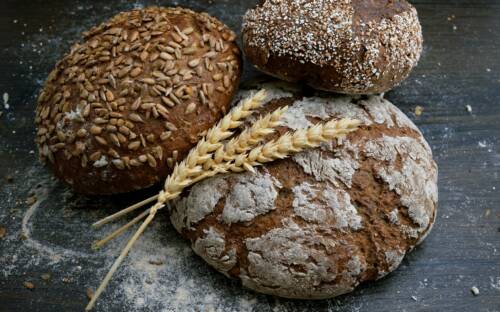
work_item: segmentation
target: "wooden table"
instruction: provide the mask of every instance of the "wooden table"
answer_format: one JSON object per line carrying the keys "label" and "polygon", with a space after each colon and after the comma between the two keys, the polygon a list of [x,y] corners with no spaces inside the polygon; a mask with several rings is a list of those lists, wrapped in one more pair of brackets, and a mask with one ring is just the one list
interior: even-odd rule
{"label": "wooden table", "polygon": [[[425,38],[425,48],[420,64],[411,77],[387,96],[417,123],[430,143],[439,166],[439,211],[435,227],[425,243],[409,255],[398,270],[383,280],[363,286],[352,294],[328,301],[301,301],[283,300],[250,292],[216,272],[193,254],[168,223],[163,214],[148,231],[111,283],[98,304],[97,311],[209,311],[213,308],[222,311],[427,311],[500,311],[500,8],[500,1],[419,0],[413,1],[419,11]],[[93,221],[155,192],[155,188],[123,196],[91,198],[75,195],[37,162],[33,122],[35,99],[44,79],[57,60],[79,36],[81,31],[123,10],[157,2],[77,1],[1,0],[0,8],[0,94],[9,93],[9,109],[0,101],[0,237],[0,311],[81,311],[87,302],[86,288],[95,287],[104,275],[125,239],[119,239],[103,250],[94,253],[89,247],[92,241],[103,236],[109,228],[93,231],[88,227]],[[236,31],[240,29],[241,15],[257,1],[203,0],[176,2],[197,10],[205,10],[221,19]],[[246,63],[245,80],[258,74]],[[423,107],[422,116],[415,116],[416,105]],[[476,297],[470,292],[474,285],[480,293]]]}

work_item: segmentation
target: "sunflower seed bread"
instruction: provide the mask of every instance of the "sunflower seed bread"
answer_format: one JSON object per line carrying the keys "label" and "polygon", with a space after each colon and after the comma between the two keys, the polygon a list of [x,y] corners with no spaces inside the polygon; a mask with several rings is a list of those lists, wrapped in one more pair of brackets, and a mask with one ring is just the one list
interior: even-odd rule
{"label": "sunflower seed bread", "polygon": [[205,13],[197,13],[187,9],[153,7],[121,13],[84,34],[83,42],[73,45],[70,52],[57,63],[55,69],[51,72],[39,97],[36,111],[37,141],[41,160],[49,165],[57,176],[72,186],[75,191],[88,194],[108,194],[126,192],[147,187],[166,178],[177,160],[183,158],[205,132],[219,120],[229,107],[241,74],[241,56],[235,41],[236,36],[227,26]]}
{"label": "sunflower seed bread", "polygon": [[[280,133],[336,118],[347,117],[361,119],[363,126],[339,142],[334,142],[258,168],[256,174],[246,173],[220,175],[198,183],[172,204],[170,218],[176,230],[189,240],[195,253],[216,269],[226,275],[241,280],[243,285],[255,291],[288,298],[315,299],[331,298],[351,291],[361,283],[381,278],[398,267],[405,255],[424,239],[434,223],[438,197],[437,190],[437,166],[433,160],[431,150],[417,127],[393,104],[379,96],[304,96],[300,90],[281,84],[267,84],[268,100],[261,114],[288,104]],[[244,96],[247,91],[242,91],[239,96]]]}
{"label": "sunflower seed bread", "polygon": [[398,84],[407,77],[418,61],[422,50],[422,35],[421,28],[415,8],[405,0],[380,0],[376,1],[356,0],[264,0],[256,7],[247,11],[244,18],[243,33],[244,51],[249,60],[259,69],[271,75],[287,81],[296,82],[303,82],[317,89],[349,94],[369,94],[385,92]]}

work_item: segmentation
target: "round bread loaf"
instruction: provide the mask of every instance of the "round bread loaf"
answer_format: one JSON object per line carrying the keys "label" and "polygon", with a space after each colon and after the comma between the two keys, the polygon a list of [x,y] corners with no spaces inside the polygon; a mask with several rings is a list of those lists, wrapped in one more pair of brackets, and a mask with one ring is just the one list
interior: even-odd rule
{"label": "round bread loaf", "polygon": [[434,222],[437,203],[437,167],[432,158],[432,152],[419,130],[398,108],[379,96],[304,97],[298,92],[268,86],[269,98],[263,113],[289,104],[280,132],[305,127],[321,121],[346,117],[360,119],[364,125],[340,142],[334,142],[257,168],[257,174],[245,173],[221,175],[196,184],[172,205],[170,218],[175,228],[190,241],[195,252],[216,269],[228,276],[240,279],[243,285],[256,291],[288,298],[317,299],[329,298],[352,291],[360,283],[381,278],[397,268],[405,255],[424,239]]}
{"label": "round bread loaf", "polygon": [[177,160],[183,158],[205,132],[219,120],[229,107],[241,74],[241,53],[234,41],[236,37],[234,33],[218,20],[205,13],[197,13],[183,8],[163,8],[153,7],[118,14],[105,23],[93,28],[84,34],[84,42],[73,45],[70,52],[56,66],[49,76],[39,97],[35,120],[38,130],[36,139],[42,161],[47,161],[57,176],[68,183],[78,192],[90,194],[110,194],[130,191],[147,187],[165,178]]}
{"label": "round bread loaf", "polygon": [[342,1],[322,0],[265,0],[254,9],[249,10],[244,17],[243,31],[244,51],[251,62],[262,71],[287,81],[301,81],[317,89],[350,94],[370,94],[384,92],[392,88],[406,78],[417,63],[422,50],[422,39],[421,28],[415,8],[405,0],[385,0],[375,1],[353,0]]}

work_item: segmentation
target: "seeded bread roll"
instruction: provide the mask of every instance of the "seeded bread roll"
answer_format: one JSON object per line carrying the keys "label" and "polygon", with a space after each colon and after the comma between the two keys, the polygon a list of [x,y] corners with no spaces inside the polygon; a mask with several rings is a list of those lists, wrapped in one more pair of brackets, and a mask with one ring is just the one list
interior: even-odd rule
{"label": "seeded bread roll", "polygon": [[257,7],[248,11],[244,17],[243,32],[244,50],[248,58],[257,68],[271,75],[287,81],[301,81],[317,89],[350,94],[370,94],[384,92],[394,87],[407,77],[412,69],[416,65],[422,50],[422,40],[421,28],[415,8],[405,0],[384,0],[376,1],[354,0],[341,1],[319,0],[265,0]]}
{"label": "seeded bread roll", "polygon": [[165,178],[171,170],[177,159],[182,159],[206,131],[217,122],[228,108],[239,81],[241,70],[240,52],[235,42],[235,34],[218,20],[205,13],[198,13],[182,8],[153,8],[121,13],[84,34],[84,42],[73,45],[69,54],[64,57],[50,74],[40,95],[36,112],[37,141],[41,159],[51,167],[57,176],[68,183],[78,192],[90,194],[108,194],[126,192],[147,187]]}
{"label": "seeded bread roll", "polygon": [[228,276],[240,279],[243,285],[258,292],[290,298],[311,299],[329,298],[349,292],[361,283],[381,278],[397,268],[405,255],[424,239],[434,223],[437,204],[437,168],[428,145],[419,130],[404,114],[388,101],[378,96],[303,97],[299,92],[268,86],[269,98],[263,113],[289,104],[280,132],[312,125],[321,121],[346,117],[360,119],[364,125],[341,142],[334,142],[258,168],[256,174],[248,173],[230,174],[214,177],[196,184],[171,207],[171,221],[175,228],[192,243],[193,250],[213,267]]}

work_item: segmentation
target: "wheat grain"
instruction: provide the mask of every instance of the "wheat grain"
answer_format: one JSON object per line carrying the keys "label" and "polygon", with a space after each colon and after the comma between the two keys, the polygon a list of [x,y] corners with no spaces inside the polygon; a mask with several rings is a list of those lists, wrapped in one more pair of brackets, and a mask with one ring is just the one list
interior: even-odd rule
{"label": "wheat grain", "polygon": [[214,154],[214,160],[204,163],[204,170],[208,170],[212,167],[225,161],[227,162],[233,160],[236,154],[244,153],[263,141],[266,137],[275,131],[275,129],[279,124],[281,118],[288,108],[287,106],[277,109],[273,112],[261,117],[250,127],[245,129],[241,134],[227,142],[224,146],[220,146]]}

